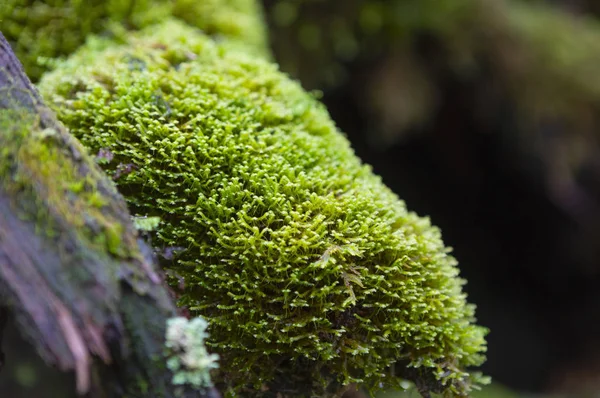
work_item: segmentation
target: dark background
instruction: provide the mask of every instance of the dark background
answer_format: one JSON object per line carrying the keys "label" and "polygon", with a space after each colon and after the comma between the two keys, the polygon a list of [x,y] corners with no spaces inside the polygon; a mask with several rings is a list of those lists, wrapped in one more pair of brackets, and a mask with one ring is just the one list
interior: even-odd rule
{"label": "dark background", "polygon": [[[324,101],[341,130],[346,133],[357,153],[418,214],[427,215],[441,228],[446,244],[454,248],[471,302],[477,303],[479,322],[492,330],[488,337],[488,359],[482,371],[519,394],[536,393],[600,397],[600,233],[600,174],[598,108],[600,97],[588,90],[600,78],[599,47],[583,37],[595,37],[600,45],[599,3],[595,1],[402,1],[306,1],[301,3],[265,0],[275,54],[283,69],[300,79],[306,87],[322,89]],[[381,11],[378,31],[364,30],[364,14],[369,2]],[[352,55],[336,50],[336,40],[354,41]],[[346,27],[348,38],[336,38],[332,25],[339,31],[340,24]],[[404,24],[401,15],[416,17]],[[564,63],[555,52],[566,52]],[[571,52],[584,55],[570,61]],[[311,42],[307,31],[318,38]]]}

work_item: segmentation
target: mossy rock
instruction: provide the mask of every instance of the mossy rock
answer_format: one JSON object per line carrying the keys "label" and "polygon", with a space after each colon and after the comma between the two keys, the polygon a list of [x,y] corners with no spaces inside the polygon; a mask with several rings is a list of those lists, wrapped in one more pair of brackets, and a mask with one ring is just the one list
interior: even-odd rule
{"label": "mossy rock", "polygon": [[202,29],[206,34],[226,38],[261,56],[268,56],[269,53],[261,8],[257,0],[85,0],[3,0],[0,6],[0,29],[10,43],[31,79],[36,82],[43,73],[51,68],[54,58],[68,56],[84,43],[87,37],[92,34],[101,34],[112,37],[126,38],[128,30],[136,30],[162,21],[170,16],[177,17],[191,25]]}
{"label": "mossy rock", "polygon": [[39,88],[61,119],[92,153],[104,153],[102,166],[114,179],[135,215],[162,218],[152,243],[174,259],[164,262],[176,286],[185,281],[180,303],[209,321],[209,346],[223,358],[217,380],[242,396],[334,396],[342,386],[357,383],[370,389],[396,387],[406,377],[416,381],[422,390],[443,391],[449,395],[464,396],[483,379],[467,370],[484,362],[485,329],[474,324],[474,306],[466,302],[455,261],[428,219],[407,211],[405,204],[357,157],[320,102],[267,61],[222,44],[174,20],[132,37],[125,46],[95,40],[42,80]]}

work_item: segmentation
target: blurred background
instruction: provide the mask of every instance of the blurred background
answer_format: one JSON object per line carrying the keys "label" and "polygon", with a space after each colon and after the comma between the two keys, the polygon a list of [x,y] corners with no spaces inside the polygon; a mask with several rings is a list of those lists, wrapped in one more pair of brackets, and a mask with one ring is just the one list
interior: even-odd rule
{"label": "blurred background", "polygon": [[488,359],[482,370],[510,392],[496,385],[479,393],[478,397],[556,396],[573,397],[600,397],[600,23],[600,2],[593,0],[508,1],[504,0],[359,0],[289,1],[265,0],[273,50],[281,68],[300,80],[307,89],[320,89],[330,113],[352,142],[357,153],[417,214],[428,215],[442,230],[446,244],[454,248],[471,302],[477,303],[479,322],[492,330],[488,337]]}
{"label": "blurred background", "polygon": [[[589,0],[263,0],[275,60],[308,90],[317,90],[341,130],[345,132],[359,156],[419,215],[428,215],[442,230],[446,244],[454,248],[471,302],[476,303],[479,323],[489,328],[487,361],[482,372],[493,377],[493,384],[473,396],[481,398],[536,397],[600,397],[600,1]],[[24,344],[9,327],[5,349],[10,365],[0,374],[0,397],[70,397],[71,378],[41,365],[35,354],[22,348]],[[379,397],[415,397],[417,393],[388,392]]]}

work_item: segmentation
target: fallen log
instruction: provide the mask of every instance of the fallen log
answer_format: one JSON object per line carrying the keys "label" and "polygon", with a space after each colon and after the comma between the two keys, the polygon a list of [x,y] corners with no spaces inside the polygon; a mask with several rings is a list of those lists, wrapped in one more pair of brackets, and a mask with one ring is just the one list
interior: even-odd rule
{"label": "fallen log", "polygon": [[0,32],[0,344],[7,311],[11,313],[18,329],[32,344],[45,362],[64,371],[75,371],[77,393],[106,397],[219,397],[213,388],[200,389],[184,385],[172,385],[173,374],[166,366],[165,336],[168,319],[176,316],[176,308],[156,269],[152,254],[139,237],[123,199],[111,181],[97,166],[93,158],[60,123],[46,106],[28,78],[4,37]]}

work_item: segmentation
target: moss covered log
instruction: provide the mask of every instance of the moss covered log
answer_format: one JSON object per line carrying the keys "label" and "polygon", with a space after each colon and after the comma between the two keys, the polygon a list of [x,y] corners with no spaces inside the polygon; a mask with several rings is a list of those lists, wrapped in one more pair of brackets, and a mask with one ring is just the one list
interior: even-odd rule
{"label": "moss covered log", "polygon": [[153,242],[170,260],[164,260],[176,286],[185,281],[180,303],[209,321],[209,344],[222,357],[222,369],[217,378],[232,396],[334,396],[354,382],[370,389],[398,386],[404,377],[415,381],[422,392],[435,391],[463,397],[483,379],[468,369],[484,362],[484,329],[474,325],[474,307],[466,302],[455,261],[442,243],[439,230],[413,213],[353,153],[346,138],[336,128],[321,103],[276,69],[276,65],[219,43],[173,19],[134,36],[124,45],[103,40],[93,41],[41,80],[40,89],[62,120],[92,153],[110,153],[111,160],[101,162],[104,170],[113,177],[135,215],[161,218]]}
{"label": "moss covered log", "polygon": [[167,319],[176,315],[175,307],[132,223],[125,202],[110,179],[106,176],[79,142],[70,135],[43,103],[25,75],[4,37],[0,34],[0,307],[9,307],[22,334],[26,336],[46,362],[62,370],[75,372],[78,392],[82,394],[92,391],[100,396],[115,397],[196,397],[209,396],[213,391],[173,385],[173,373],[165,368],[165,344]]}
{"label": "moss covered log", "polygon": [[27,74],[35,83],[43,73],[51,68],[56,58],[67,56],[76,50],[91,34],[99,34],[110,37],[125,39],[128,31],[135,30],[160,22],[167,16],[176,17],[202,30],[207,34],[229,39],[233,45],[239,45],[260,56],[268,56],[269,52],[267,45],[266,32],[262,19],[262,11],[259,4],[254,0],[205,0],[201,1],[179,0],[93,0],[86,1],[69,0],[3,0],[0,6],[0,29],[13,47],[17,56],[23,63]]}

